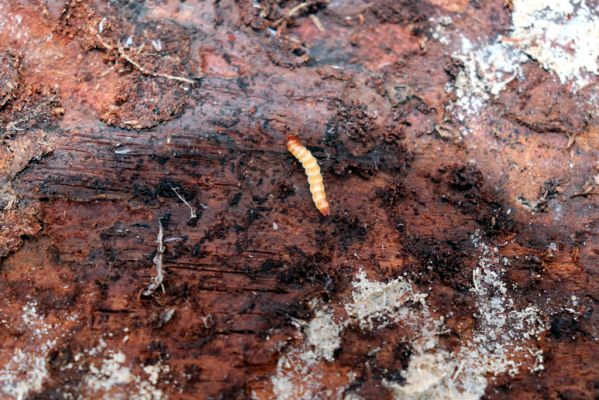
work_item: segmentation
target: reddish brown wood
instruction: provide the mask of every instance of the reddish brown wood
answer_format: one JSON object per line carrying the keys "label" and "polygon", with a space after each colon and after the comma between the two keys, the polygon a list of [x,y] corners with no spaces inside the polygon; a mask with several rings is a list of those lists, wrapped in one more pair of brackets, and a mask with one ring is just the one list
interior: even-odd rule
{"label": "reddish brown wood", "polygon": [[[504,1],[312,1],[290,18],[285,14],[299,3],[269,1],[213,1],[160,2],[12,1],[0,5],[0,185],[0,371],[0,388],[20,378],[30,383],[30,398],[117,397],[129,391],[145,398],[199,399],[273,398],[272,383],[280,357],[303,341],[296,323],[313,319],[315,299],[341,314],[350,299],[356,274],[362,268],[371,280],[386,281],[405,276],[426,294],[434,317],[444,316],[448,330],[439,337],[441,347],[452,352],[471,339],[479,321],[470,289],[478,259],[471,238],[474,232],[512,262],[504,277],[511,295],[519,305],[537,305],[548,328],[533,341],[544,352],[544,370],[489,378],[485,398],[595,398],[599,384],[599,257],[596,195],[577,196],[594,175],[599,141],[595,112],[587,90],[574,93],[535,63],[524,64],[526,80],[510,86],[488,104],[487,111],[468,136],[454,135],[460,124],[445,111],[454,98],[447,88],[462,67],[431,34],[433,16],[453,15],[454,28],[468,36],[494,36],[510,28],[510,10]],[[392,398],[382,381],[400,379],[412,356],[405,326],[398,324],[371,332],[348,326],[333,361],[320,363],[322,387],[368,399]],[[324,219],[312,205],[304,174],[285,147],[287,134],[297,134],[319,160],[331,205],[331,216]],[[153,262],[160,219],[164,228],[165,283],[151,296],[141,296],[155,274]],[[122,355],[131,374],[125,384],[94,391],[104,367]],[[45,361],[45,375],[37,387],[13,361],[18,348],[32,360]],[[173,188],[198,212],[195,219]],[[148,368],[162,371],[154,382]]]}

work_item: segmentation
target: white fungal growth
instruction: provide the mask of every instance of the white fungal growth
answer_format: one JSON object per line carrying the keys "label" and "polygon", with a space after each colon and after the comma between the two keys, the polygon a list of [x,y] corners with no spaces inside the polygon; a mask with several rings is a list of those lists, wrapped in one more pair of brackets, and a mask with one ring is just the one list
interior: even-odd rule
{"label": "white fungal growth", "polygon": [[5,363],[0,371],[0,394],[2,398],[19,400],[28,398],[32,395],[40,392],[48,376],[47,361],[48,354],[55,347],[57,332],[54,326],[46,322],[44,318],[38,314],[36,301],[31,301],[22,307],[21,323],[17,328],[24,333],[23,337],[28,339],[24,346],[13,349],[4,348],[4,352],[13,352],[7,363]]}
{"label": "white fungal growth", "polygon": [[501,279],[506,262],[497,256],[498,250],[490,247],[480,240],[477,232],[472,237],[473,245],[480,255],[477,268],[473,270],[473,285],[471,289],[475,297],[477,324],[472,340],[463,344],[459,350],[452,355],[440,348],[424,351],[416,347],[417,354],[412,356],[408,369],[402,373],[407,382],[403,385],[393,382],[385,382],[386,386],[391,389],[397,399],[430,400],[453,399],[478,399],[483,396],[488,383],[487,375],[495,376],[507,373],[514,375],[526,367],[533,372],[542,369],[542,353],[535,343],[538,336],[547,328],[540,316],[540,312],[536,306],[530,305],[520,310],[515,308],[513,299],[509,296],[505,282]]}
{"label": "white fungal growth", "polygon": [[342,327],[334,321],[333,316],[325,309],[315,311],[315,316],[308,324],[305,330],[306,339],[306,343],[311,346],[317,358],[322,358],[328,361],[333,361],[334,352],[341,344],[340,335]]}
{"label": "white fungal growth", "polygon": [[276,375],[272,377],[273,391],[277,400],[310,400],[315,398],[316,394],[324,390],[321,380],[322,376],[317,367],[313,368],[317,360],[315,354],[310,350],[300,348],[294,349],[279,359],[277,366],[277,371]]}
{"label": "white fungal growth", "polygon": [[527,61],[527,57],[518,49],[509,44],[501,42],[501,36],[495,41],[481,45],[476,45],[463,37],[460,51],[454,53],[452,57],[461,62],[463,66],[454,82],[448,86],[447,90],[456,93],[457,100],[449,106],[449,111],[453,112],[461,122],[465,122],[470,117],[478,115],[491,98],[498,95],[510,82],[517,78],[522,78],[522,70],[520,64]]}
{"label": "white fungal growth", "polygon": [[471,290],[476,296],[478,330],[475,331],[472,344],[476,346],[475,359],[467,358],[471,346],[466,346],[464,354],[471,364],[495,375],[503,374],[507,372],[513,375],[517,373],[523,365],[534,363],[529,369],[537,370],[542,369],[537,360],[531,360],[531,355],[538,350],[534,345],[526,342],[534,341],[547,327],[541,318],[539,309],[533,305],[529,305],[522,309],[517,309],[513,299],[508,293],[506,284],[502,279],[505,269],[509,264],[508,259],[500,259],[497,255],[498,250],[490,247],[483,243],[476,232],[472,237],[475,248],[481,253],[477,267],[473,272],[473,286]]}
{"label": "white fungal growth", "polygon": [[123,364],[126,358],[124,354],[120,352],[113,354],[102,361],[102,365],[98,368],[93,365],[90,365],[89,373],[86,377],[85,381],[85,385],[94,392],[103,391],[110,391],[117,385],[123,385],[131,382],[133,376],[129,368],[124,366]]}
{"label": "white fungal growth", "polygon": [[15,350],[10,360],[0,372],[0,392],[7,398],[20,400],[28,398],[30,394],[39,392],[48,376],[46,360],[47,354],[55,346],[55,341],[49,341],[45,342],[35,351],[24,351],[20,349]]}
{"label": "white fungal growth", "polygon": [[[475,393],[458,389],[455,383],[455,378],[456,372],[459,372],[459,366],[453,356],[446,351],[440,350],[433,353],[417,354],[411,357],[408,368],[403,375],[406,381],[403,385],[394,382],[384,381],[385,386],[391,390],[396,399],[425,400],[474,400],[479,398],[484,392],[479,390]],[[483,382],[473,387],[482,388],[486,387],[486,381],[484,377],[481,377]]]}
{"label": "white fungal growth", "polygon": [[[509,261],[499,256],[499,250],[484,243],[476,232],[472,237],[472,244],[478,256],[478,262],[473,272],[471,292],[474,296],[476,309],[474,330],[471,339],[463,342],[460,348],[452,352],[444,349],[437,337],[447,329],[443,318],[433,316],[426,301],[426,294],[419,293],[411,282],[401,277],[387,282],[370,281],[361,270],[352,285],[351,301],[343,305],[346,315],[334,315],[327,304],[317,307],[313,319],[308,322],[301,322],[297,325],[303,328],[304,340],[297,346],[290,349],[279,359],[276,375],[272,377],[273,391],[278,399],[298,399],[329,398],[335,393],[342,393],[339,387],[330,387],[330,381],[323,378],[326,363],[334,362],[334,351],[341,346],[341,335],[348,326],[355,326],[367,332],[373,332],[394,323],[400,326],[413,350],[407,370],[400,371],[406,382],[383,381],[396,399],[425,400],[480,399],[484,394],[490,378],[507,373],[513,375],[524,369],[535,371],[542,369],[543,355],[536,342],[538,338],[547,328],[537,307],[530,304],[518,309],[502,278]],[[352,382],[343,383],[341,389]],[[328,389],[330,396],[323,395]]]}
{"label": "white fungal growth", "polygon": [[143,375],[137,375],[132,372],[126,358],[125,354],[119,351],[116,352],[109,350],[106,357],[101,362],[100,366],[96,367],[93,363],[89,366],[89,370],[83,381],[82,392],[86,397],[108,400],[116,399],[149,400],[162,400],[166,399],[166,395],[156,386],[159,382],[160,375],[169,372],[169,367],[160,363],[150,366],[143,367]]}
{"label": "white fungal growth", "polygon": [[[48,360],[51,351],[57,347],[58,341],[69,333],[69,324],[80,321],[75,314],[64,317],[62,324],[51,324],[38,311],[38,307],[36,301],[30,301],[22,307],[21,318],[13,328],[23,333],[20,347],[12,349],[5,347],[1,359],[8,358],[0,370],[0,398],[10,400],[22,400],[30,398],[40,393],[49,377]],[[118,350],[111,350],[106,342],[101,337],[96,346],[81,353],[75,354],[71,363],[60,367],[65,370],[85,371],[81,383],[77,390],[81,392],[81,398],[89,398],[111,400],[125,399],[142,400],[165,400],[166,396],[157,386],[161,377],[169,371],[169,366],[159,362],[150,366],[139,366],[140,374],[135,374],[131,369],[136,365],[127,360],[125,354]],[[72,392],[59,393],[64,398],[72,398]],[[91,359],[99,359],[99,361],[87,361]]]}
{"label": "white fungal growth", "polygon": [[438,18],[434,17],[430,18],[429,20],[433,27],[430,30],[431,37],[435,40],[446,46],[450,44],[450,33],[447,28],[453,23],[452,18],[448,16],[443,16]]}
{"label": "white fungal growth", "polygon": [[368,280],[364,272],[360,271],[356,277],[358,279],[352,283],[354,289],[352,294],[353,302],[345,305],[345,309],[348,315],[356,320],[362,329],[373,330],[378,320],[378,327],[383,327],[394,321],[398,309],[405,303],[412,300],[421,301],[421,295],[415,296],[411,284],[400,278],[398,278],[387,283],[379,282],[375,282]]}
{"label": "white fungal growth", "polygon": [[273,390],[278,400],[289,400],[304,399],[309,400],[319,398],[317,394],[327,393],[332,394],[322,384],[321,362],[334,360],[334,353],[341,343],[340,335],[344,327],[336,322],[333,314],[325,305],[316,310],[313,318],[310,322],[296,321],[298,327],[302,328],[305,339],[302,345],[293,349],[280,358],[277,365],[277,373],[272,378]]}
{"label": "white fungal growth", "polygon": [[588,83],[588,74],[599,74],[599,47],[593,38],[599,37],[599,14],[595,6],[589,6],[585,0],[514,0],[512,17],[513,27],[512,37],[516,44],[525,52],[540,63],[544,68],[553,72],[557,75],[562,83],[573,81],[576,86],[583,86]]}
{"label": "white fungal growth", "polygon": [[[588,39],[599,37],[599,11],[594,7],[588,5],[586,0],[513,0],[512,31],[510,35],[472,40],[462,36],[461,43],[454,43],[453,47],[460,47],[451,55],[463,65],[455,80],[448,85],[446,90],[455,93],[456,101],[448,105],[448,110],[461,122],[467,124],[480,116],[489,100],[502,92],[511,81],[524,79],[521,65],[531,58],[537,61],[547,70],[555,74],[562,83],[571,83],[575,90],[590,83],[590,75],[599,75],[599,47],[594,40]],[[442,36],[445,43],[453,36]],[[462,133],[470,132],[467,127]]]}

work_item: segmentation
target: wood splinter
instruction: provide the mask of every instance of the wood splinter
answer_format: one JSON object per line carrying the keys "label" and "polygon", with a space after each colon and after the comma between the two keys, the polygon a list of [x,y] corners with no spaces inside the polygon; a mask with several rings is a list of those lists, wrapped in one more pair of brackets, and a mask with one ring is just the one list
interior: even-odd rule
{"label": "wood splinter", "polygon": [[155,256],[153,260],[156,270],[156,274],[152,281],[147,286],[143,293],[143,296],[149,297],[154,293],[156,289],[160,287],[164,290],[163,282],[164,278],[163,259],[163,255],[166,249],[164,245],[163,238],[163,227],[159,218],[159,230],[156,242],[158,243],[158,248]]}
{"label": "wood splinter", "polygon": [[304,147],[300,142],[298,137],[294,135],[288,136],[287,145],[288,149],[294,157],[300,161],[305,170],[312,195],[312,198],[316,207],[322,215],[327,216],[330,214],[330,208],[327,200],[321,172],[316,159],[309,150]]}

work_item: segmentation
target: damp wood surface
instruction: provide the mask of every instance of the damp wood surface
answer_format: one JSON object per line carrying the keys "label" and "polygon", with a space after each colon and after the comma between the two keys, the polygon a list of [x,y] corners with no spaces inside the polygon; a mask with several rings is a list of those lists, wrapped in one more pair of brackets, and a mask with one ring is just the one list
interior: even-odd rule
{"label": "damp wood surface", "polygon": [[[306,2],[265,0],[67,1],[4,0],[0,10],[0,398],[13,399],[491,399],[590,399],[599,397],[599,103],[597,53],[580,38],[594,34],[599,24],[596,1],[310,0]],[[331,216],[323,217],[314,206],[303,169],[287,150],[287,135],[296,135],[317,159],[326,184]]]}

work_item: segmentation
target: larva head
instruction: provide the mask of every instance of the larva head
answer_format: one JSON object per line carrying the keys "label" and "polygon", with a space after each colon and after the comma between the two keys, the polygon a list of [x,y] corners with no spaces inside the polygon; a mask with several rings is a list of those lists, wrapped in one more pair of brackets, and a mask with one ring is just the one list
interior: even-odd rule
{"label": "larva head", "polygon": [[288,142],[297,142],[299,143],[300,141],[298,136],[294,135],[289,135],[287,139]]}
{"label": "larva head", "polygon": [[323,216],[329,216],[330,214],[330,209],[328,204],[325,206],[320,208],[319,210]]}

